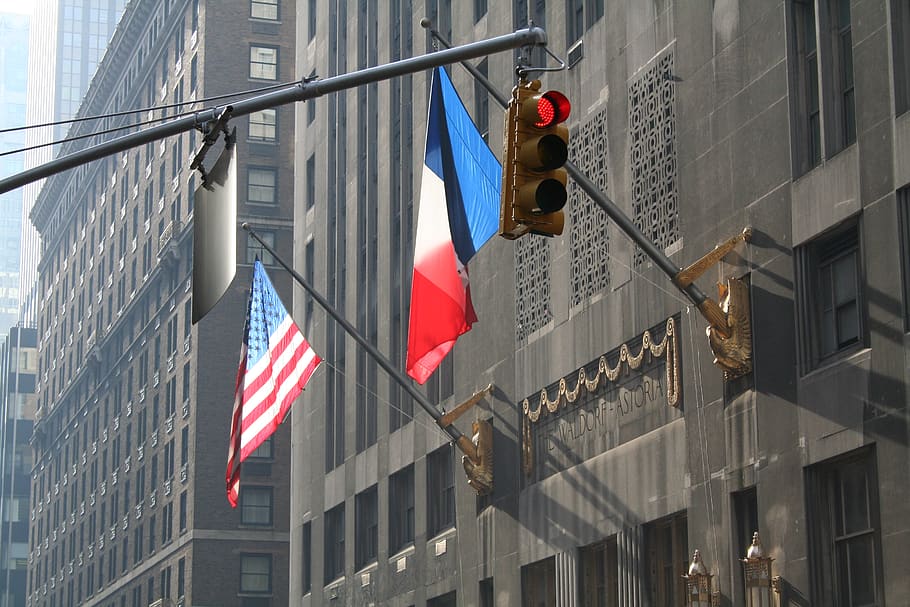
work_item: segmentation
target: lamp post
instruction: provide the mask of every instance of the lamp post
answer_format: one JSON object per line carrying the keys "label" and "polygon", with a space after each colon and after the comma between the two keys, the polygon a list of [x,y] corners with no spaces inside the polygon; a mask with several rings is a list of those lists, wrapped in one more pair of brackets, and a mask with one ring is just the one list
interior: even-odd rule
{"label": "lamp post", "polygon": [[687,607],[712,607],[712,602],[711,592],[712,584],[712,575],[708,573],[704,563],[702,562],[699,550],[695,550],[687,574],[682,577],[686,580],[686,587]]}
{"label": "lamp post", "polygon": [[765,556],[758,532],[754,532],[752,543],[748,549],[746,556],[743,560],[746,603],[747,607],[772,607],[772,594],[771,557]]}

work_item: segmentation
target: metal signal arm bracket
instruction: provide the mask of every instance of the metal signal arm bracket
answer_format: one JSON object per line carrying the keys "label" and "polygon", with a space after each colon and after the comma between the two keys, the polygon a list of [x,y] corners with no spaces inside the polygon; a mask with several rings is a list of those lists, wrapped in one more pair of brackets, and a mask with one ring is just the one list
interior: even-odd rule
{"label": "metal signal arm bracket", "polygon": [[[488,421],[477,420],[472,423],[472,437],[463,434],[456,442],[457,447],[464,454],[462,461],[468,480],[468,484],[480,495],[487,495],[493,490],[492,432],[492,428]],[[494,389],[492,383],[485,388],[477,392],[471,397],[450,411],[443,414],[437,424],[444,429],[449,426],[457,419],[472,408]]]}
{"label": "metal signal arm bracket", "polygon": [[[750,242],[752,235],[752,227],[745,227],[741,233],[728,239],[687,267],[681,270],[673,279],[674,283],[681,289],[685,289],[728,254],[741,242]],[[709,323],[711,327],[725,337],[730,337],[726,315],[717,303],[709,297],[697,306],[699,310]]]}

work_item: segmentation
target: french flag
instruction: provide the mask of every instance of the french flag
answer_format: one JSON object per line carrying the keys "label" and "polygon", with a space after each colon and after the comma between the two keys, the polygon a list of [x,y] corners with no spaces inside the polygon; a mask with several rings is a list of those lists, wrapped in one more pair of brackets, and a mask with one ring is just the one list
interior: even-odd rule
{"label": "french flag", "polygon": [[498,230],[501,183],[501,166],[472,121],[445,71],[437,66],[433,73],[430,98],[424,163],[419,203],[411,297],[406,372],[420,384],[425,382],[452,348],[457,338],[469,330],[477,319],[471,300],[466,263]]}

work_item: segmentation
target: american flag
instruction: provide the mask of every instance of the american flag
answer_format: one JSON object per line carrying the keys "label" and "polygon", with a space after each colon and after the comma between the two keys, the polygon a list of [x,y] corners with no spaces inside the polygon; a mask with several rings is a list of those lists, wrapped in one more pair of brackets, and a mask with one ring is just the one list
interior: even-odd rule
{"label": "american flag", "polygon": [[233,508],[238,503],[241,463],[267,439],[271,436],[285,417],[294,399],[301,392],[321,361],[305,339],[282,303],[258,258],[255,262],[240,362],[237,377],[226,476],[227,498]]}

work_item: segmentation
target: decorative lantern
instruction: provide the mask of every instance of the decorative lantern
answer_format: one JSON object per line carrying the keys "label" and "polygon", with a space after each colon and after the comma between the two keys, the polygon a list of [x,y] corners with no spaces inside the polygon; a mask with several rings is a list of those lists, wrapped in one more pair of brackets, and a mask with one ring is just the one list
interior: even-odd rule
{"label": "decorative lantern", "polygon": [[687,593],[686,591],[687,600],[686,605],[690,607],[711,607],[711,589],[712,585],[711,581],[712,577],[708,572],[701,558],[699,550],[695,550],[693,556],[687,575],[682,576],[686,581]]}
{"label": "decorative lantern", "polygon": [[772,557],[766,557],[757,531],[753,535],[753,540],[743,561],[744,567],[744,579],[746,603],[747,607],[772,607],[772,582],[771,569]]}

